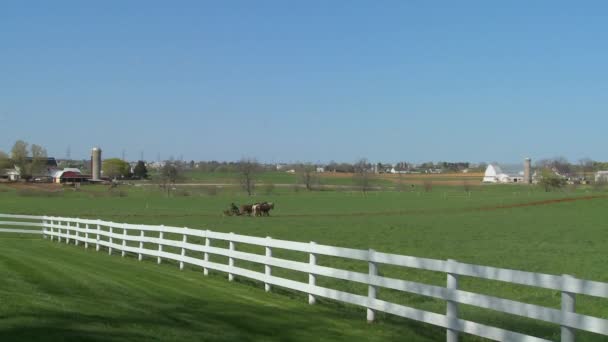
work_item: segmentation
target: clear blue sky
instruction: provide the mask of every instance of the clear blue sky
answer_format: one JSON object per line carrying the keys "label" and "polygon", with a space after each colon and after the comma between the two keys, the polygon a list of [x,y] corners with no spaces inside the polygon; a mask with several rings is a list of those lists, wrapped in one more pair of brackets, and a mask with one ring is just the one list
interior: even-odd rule
{"label": "clear blue sky", "polygon": [[245,156],[265,161],[352,161],[362,156],[374,161],[518,161],[527,155],[535,158],[564,156],[574,161],[581,157],[608,160],[605,140],[608,121],[608,1],[563,2],[557,1],[227,1],[1,1],[0,6],[0,150],[9,150],[16,138],[44,145],[52,156],[64,157],[70,144],[73,157],[86,157],[94,144],[102,147],[106,156],[120,156],[124,147],[128,159],[137,159],[143,149],[146,159],[167,158],[235,160]]}

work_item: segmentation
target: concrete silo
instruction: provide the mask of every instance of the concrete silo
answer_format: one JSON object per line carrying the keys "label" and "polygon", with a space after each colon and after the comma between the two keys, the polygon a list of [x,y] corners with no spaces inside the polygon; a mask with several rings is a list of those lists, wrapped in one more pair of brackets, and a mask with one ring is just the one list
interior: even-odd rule
{"label": "concrete silo", "polygon": [[531,162],[531,158],[525,158],[524,163],[524,183],[527,184],[531,184],[532,182]]}
{"label": "concrete silo", "polygon": [[102,162],[101,155],[102,151],[99,147],[95,147],[92,149],[91,156],[91,163],[92,179],[93,181],[97,181],[101,180],[101,170]]}

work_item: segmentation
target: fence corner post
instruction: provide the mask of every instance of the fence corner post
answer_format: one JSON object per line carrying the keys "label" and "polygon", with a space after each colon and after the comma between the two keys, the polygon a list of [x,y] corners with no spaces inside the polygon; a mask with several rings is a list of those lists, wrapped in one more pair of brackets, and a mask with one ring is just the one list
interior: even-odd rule
{"label": "fence corner post", "polygon": [[314,272],[314,269],[316,265],[316,254],[314,253],[316,245],[317,244],[313,241],[310,242],[309,265],[309,289],[308,302],[311,306],[316,303],[316,298],[312,293],[313,288],[316,287],[316,276]]}
{"label": "fence corner post", "polygon": [[566,314],[575,312],[575,306],[576,302],[575,293],[570,292],[566,291],[567,286],[565,285],[570,281],[577,279],[571,275],[563,274],[562,277],[561,307],[562,316],[561,335],[561,342],[575,342],[575,329],[569,327],[562,324],[566,321]]}
{"label": "fence corner post", "polygon": [[368,276],[369,276],[368,283],[368,295],[367,318],[367,322],[372,323],[375,319],[375,311],[370,307],[373,307],[373,303],[376,299],[377,293],[377,287],[372,284],[375,277],[377,276],[378,272],[377,264],[374,261],[374,255],[375,251],[373,249],[369,249],[368,254],[368,269],[369,267]]}
{"label": "fence corner post", "polygon": [[[270,292],[271,288],[271,284],[268,281],[271,276],[271,267],[268,263],[269,261],[268,259],[264,265],[265,267],[265,276],[267,281],[265,282],[264,287],[266,292]],[[272,251],[270,247],[269,248],[271,237],[267,236],[266,238],[268,242],[269,242],[265,248],[265,255],[267,259],[273,258],[272,257]]]}
{"label": "fence corner post", "polygon": [[[458,342],[458,333],[457,324],[459,312],[458,307],[458,303],[454,301],[448,300],[446,303],[446,314],[448,322],[447,323],[446,338],[447,342]],[[446,271],[447,275],[447,283],[448,295],[450,298],[453,294],[453,290],[458,290],[458,276],[456,273],[456,269],[457,261],[452,259],[447,259],[447,267]]]}

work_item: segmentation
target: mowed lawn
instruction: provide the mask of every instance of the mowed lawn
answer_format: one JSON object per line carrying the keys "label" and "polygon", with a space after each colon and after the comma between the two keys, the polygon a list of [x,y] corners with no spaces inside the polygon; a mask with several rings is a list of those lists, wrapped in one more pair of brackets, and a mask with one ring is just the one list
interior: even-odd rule
{"label": "mowed lawn", "polygon": [[[430,193],[418,187],[402,192],[391,191],[367,193],[331,191],[309,192],[282,189],[250,198],[232,189],[223,189],[214,196],[196,188],[178,189],[170,199],[152,187],[125,187],[113,193],[102,187],[85,187],[79,192],[68,190],[57,194],[29,193],[12,190],[0,191],[0,211],[12,213],[59,215],[75,217],[98,218],[119,222],[159,224],[197,228],[298,241],[314,241],[318,243],[439,259],[450,259],[476,264],[552,274],[569,274],[585,279],[608,282],[608,250],[607,193],[584,188],[547,193],[537,188],[520,186],[491,186],[473,187],[471,193],[466,193],[462,187],[434,187]],[[555,308],[560,308],[560,292],[461,277],[462,289]],[[541,322],[462,305],[461,314],[466,319],[554,340],[559,340],[559,327]],[[224,217],[220,213],[233,201],[238,204],[263,200],[273,201],[278,205],[270,218]],[[434,299],[381,289],[378,298],[430,311],[445,313],[445,303]],[[445,274],[380,265],[381,275],[445,286]],[[401,333],[423,338],[427,332],[439,332],[430,339],[444,339],[441,330],[380,314],[379,321],[390,327],[396,321]],[[577,296],[577,312],[608,319],[608,300],[582,296]],[[320,277],[319,285],[366,295],[366,286]],[[336,258],[320,257],[318,261],[323,265],[365,272],[367,264]],[[364,310],[341,305],[327,305],[337,317],[354,313],[356,318],[364,320]],[[306,281],[306,274],[278,269],[272,273],[295,280]],[[307,255],[278,250],[272,254],[284,258],[306,261]],[[305,302],[305,296],[282,291],[285,301]],[[247,283],[256,298],[266,298],[260,285]],[[579,341],[603,340],[598,335],[580,333],[577,337]],[[237,249],[262,254],[263,249],[238,244]],[[260,270],[260,265],[237,261],[237,266]],[[219,257],[212,261],[227,262]],[[69,247],[82,252],[81,247]],[[478,340],[466,336],[463,340]],[[222,277],[219,284],[226,284]]]}
{"label": "mowed lawn", "polygon": [[332,341],[385,341],[389,340],[432,341],[443,337],[441,329],[429,329],[422,331],[393,322],[367,324],[361,312],[328,304],[311,305],[279,294],[266,293],[258,288],[238,283],[229,283],[220,277],[204,277],[200,270],[179,270],[171,265],[159,265],[116,256],[43,240],[4,235],[0,237],[0,340],[7,341]]}

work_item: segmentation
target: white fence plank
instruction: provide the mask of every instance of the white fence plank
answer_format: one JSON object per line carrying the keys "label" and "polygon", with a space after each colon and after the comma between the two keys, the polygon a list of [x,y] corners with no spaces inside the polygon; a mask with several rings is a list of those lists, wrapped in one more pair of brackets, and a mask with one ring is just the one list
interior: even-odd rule
{"label": "white fence plank", "polygon": [[0,228],[0,233],[14,233],[33,234],[40,234],[44,233],[40,230],[22,229],[14,229],[4,228]]}

